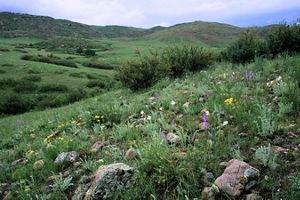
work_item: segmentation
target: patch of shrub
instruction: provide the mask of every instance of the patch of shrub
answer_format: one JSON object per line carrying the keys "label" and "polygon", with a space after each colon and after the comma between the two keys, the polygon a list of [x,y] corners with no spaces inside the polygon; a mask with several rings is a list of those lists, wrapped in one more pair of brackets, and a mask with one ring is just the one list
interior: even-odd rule
{"label": "patch of shrub", "polygon": [[106,83],[104,81],[98,80],[92,80],[88,82],[86,86],[89,88],[94,88],[95,87],[102,88],[106,88]]}
{"label": "patch of shrub", "polygon": [[0,74],[5,74],[7,72],[4,70],[0,70]]}
{"label": "patch of shrub", "polygon": [[25,60],[39,62],[47,63],[51,64],[60,65],[68,67],[77,68],[77,66],[75,62],[69,60],[63,59],[59,58],[61,57],[54,56],[51,54],[47,56],[39,55],[24,55],[20,58],[23,60]]}
{"label": "patch of shrub", "polygon": [[46,95],[39,96],[38,101],[37,107],[41,109],[57,107],[65,105],[69,103],[68,96],[65,94],[44,94]]}
{"label": "patch of shrub", "polygon": [[6,63],[1,65],[4,67],[14,67],[16,65]]}
{"label": "patch of shrub", "polygon": [[20,48],[16,48],[13,50],[21,53],[27,53],[29,52],[24,49]]}
{"label": "patch of shrub", "polygon": [[10,50],[6,48],[0,47],[0,52],[9,52]]}
{"label": "patch of shrub", "polygon": [[87,62],[86,62],[82,64],[84,65],[84,66],[92,68],[102,69],[111,70],[115,68],[115,66],[110,64],[104,63]]}
{"label": "patch of shrub", "polygon": [[32,92],[36,90],[37,90],[38,86],[34,83],[32,81],[24,80],[18,80],[14,86],[14,91],[16,91],[18,93]]}
{"label": "patch of shrub", "polygon": [[83,78],[84,77],[83,74],[79,73],[75,73],[77,72],[73,73],[70,73],[69,76],[72,77],[79,78]]}
{"label": "patch of shrub", "polygon": [[39,82],[43,79],[39,76],[37,75],[31,75],[24,77],[21,79],[30,81],[35,82]]}
{"label": "patch of shrub", "polygon": [[66,92],[68,91],[68,87],[64,85],[52,84],[48,84],[40,86],[39,91],[40,92],[46,93],[49,92]]}
{"label": "patch of shrub", "polygon": [[214,60],[214,56],[212,52],[208,51],[206,51],[202,48],[201,48],[194,46],[184,46],[182,47],[173,47],[169,48],[164,51],[163,56],[164,61],[167,65],[170,70],[172,76],[176,77],[180,77],[181,76],[185,73],[189,71],[195,71],[200,70],[210,65]]}
{"label": "patch of shrub", "polygon": [[34,101],[31,99],[15,95],[10,95],[8,96],[3,96],[5,97],[1,98],[0,105],[0,113],[2,114],[9,115],[14,114],[23,113],[30,110],[34,104]]}
{"label": "patch of shrub", "polygon": [[127,87],[133,90],[137,90],[145,88],[150,86],[154,84],[155,82],[164,77],[168,74],[168,69],[166,65],[162,62],[161,57],[159,57],[157,53],[151,53],[150,55],[142,57],[140,55],[139,59],[133,61],[129,61],[123,64],[117,70],[118,72],[116,76],[116,79],[121,81],[122,84]]}
{"label": "patch of shrub", "polygon": [[267,39],[269,47],[269,50],[272,55],[275,56],[281,53],[286,52],[290,54],[300,52],[300,26],[297,26],[281,25],[276,28],[272,29],[271,33],[269,34]]}
{"label": "patch of shrub", "polygon": [[0,82],[0,88],[3,89],[8,87],[12,87],[16,85],[17,81],[11,78],[3,78],[5,79],[1,79]]}
{"label": "patch of shrub", "polygon": [[84,55],[89,56],[95,56],[96,55],[96,51],[95,51],[91,49],[87,49],[83,51],[84,53]]}
{"label": "patch of shrub", "polygon": [[30,69],[26,72],[29,74],[40,74],[42,72],[32,69]]}
{"label": "patch of shrub", "polygon": [[241,37],[235,42],[229,46],[224,54],[224,57],[228,60],[235,63],[245,63],[250,62],[254,60],[257,54],[257,50],[259,45],[263,50],[263,44],[259,44],[259,40],[257,38],[252,32],[248,31],[244,33],[243,33]]}
{"label": "patch of shrub", "polygon": [[84,89],[80,88],[76,89],[75,89],[69,92],[68,97],[69,104],[70,103],[75,102],[80,100],[83,99],[88,96],[88,94]]}

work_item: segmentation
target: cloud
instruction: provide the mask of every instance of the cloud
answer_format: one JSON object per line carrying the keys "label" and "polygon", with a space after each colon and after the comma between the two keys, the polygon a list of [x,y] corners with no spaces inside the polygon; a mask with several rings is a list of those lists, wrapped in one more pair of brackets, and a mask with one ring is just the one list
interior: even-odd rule
{"label": "cloud", "polygon": [[10,0],[8,1],[0,0],[0,11],[14,11],[42,15],[48,15],[57,18],[63,18],[88,24],[99,25],[117,24],[122,25],[144,27],[148,27],[159,24],[169,25],[185,21],[201,20],[226,22],[230,19],[248,16],[253,16],[286,11],[297,8],[300,9],[300,0],[274,0],[270,1],[252,0],[229,0],[225,1],[219,0],[167,0],[148,0],[144,1],[138,0],[50,0]]}

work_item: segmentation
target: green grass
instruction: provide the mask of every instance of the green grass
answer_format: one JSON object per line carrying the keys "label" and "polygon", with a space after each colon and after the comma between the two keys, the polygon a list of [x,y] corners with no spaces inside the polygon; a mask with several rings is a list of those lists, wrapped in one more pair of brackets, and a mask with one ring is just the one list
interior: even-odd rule
{"label": "green grass", "polygon": [[[47,194],[54,199],[60,198],[65,199],[71,198],[78,184],[79,179],[84,175],[90,175],[98,167],[94,164],[101,158],[103,163],[97,165],[124,162],[136,168],[137,182],[124,192],[115,194],[116,199],[182,199],[190,199],[199,198],[204,187],[200,180],[205,170],[211,172],[216,176],[221,175],[223,170],[218,163],[235,158],[243,159],[262,172],[255,189],[265,199],[297,199],[298,184],[300,174],[296,169],[299,164],[300,155],[292,153],[299,142],[299,137],[289,138],[285,136],[290,132],[299,133],[299,95],[298,81],[300,62],[300,56],[282,58],[270,61],[260,60],[245,66],[219,63],[206,70],[174,80],[164,79],[149,89],[136,93],[123,89],[113,91],[64,107],[12,116],[0,119],[1,142],[0,159],[4,164],[3,170],[0,170],[0,180],[10,184],[11,198],[16,199],[28,199]],[[263,146],[268,147],[269,143],[291,149],[287,155],[276,155],[276,165],[264,166],[263,162],[255,158],[255,150]],[[54,159],[60,152],[72,150],[79,151],[82,164],[77,169],[72,165],[55,166]],[[62,173],[71,168],[71,174],[56,180],[57,184],[65,179],[73,184],[66,190],[48,190],[51,181],[47,181],[48,177]],[[165,133],[174,132],[182,139],[178,145],[170,145],[160,139],[160,131]],[[99,135],[112,144],[92,155],[89,150],[98,139]],[[209,118],[210,128],[206,130],[200,130],[201,116],[200,112],[204,109],[210,110]],[[131,44],[140,44],[142,48],[145,42],[134,41],[125,48],[126,44],[118,43],[120,49],[116,50],[120,56],[123,52],[124,59],[129,56]],[[284,86],[267,88],[266,83],[281,75]],[[138,153],[138,158],[130,160],[122,160],[128,148],[134,148]],[[27,158],[28,162],[13,169],[10,164],[19,158]],[[41,169],[33,170],[33,163],[41,158],[46,163]],[[62,134],[58,137],[45,142],[46,137],[58,131]],[[246,73],[249,69],[254,72],[253,80],[246,81]],[[279,103],[292,104],[292,109],[281,109]],[[154,101],[149,99],[156,92],[160,92],[160,98]],[[237,100],[231,104],[225,104],[224,100],[231,97]],[[222,192],[217,199],[231,199]],[[103,115],[104,119],[99,122],[95,119],[95,115]],[[222,127],[223,121],[228,121],[228,125]],[[268,129],[269,122],[275,125]],[[183,157],[178,156],[178,153],[185,153]],[[190,103],[188,107],[183,106],[186,102]],[[80,70],[88,70],[80,66]]]}

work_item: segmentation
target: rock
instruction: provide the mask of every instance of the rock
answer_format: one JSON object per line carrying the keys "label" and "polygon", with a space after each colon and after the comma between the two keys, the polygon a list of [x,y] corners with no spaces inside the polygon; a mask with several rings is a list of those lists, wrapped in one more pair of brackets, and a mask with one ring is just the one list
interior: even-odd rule
{"label": "rock", "polygon": [[292,132],[288,132],[287,135],[290,139],[291,138],[297,137],[297,135],[296,134]]}
{"label": "rock", "polygon": [[29,161],[27,159],[23,158],[16,160],[11,163],[12,170],[13,169],[14,169],[19,165],[23,165],[27,163]]}
{"label": "rock", "polygon": [[191,103],[187,102],[183,104],[184,109],[185,108],[188,108],[190,104]]}
{"label": "rock", "polygon": [[124,157],[124,160],[127,160],[132,159],[136,157],[136,153],[134,149],[133,148],[129,148],[131,149],[128,149]]}
{"label": "rock", "polygon": [[289,150],[285,148],[278,146],[273,146],[272,148],[275,153],[283,154],[287,154]]}
{"label": "rock", "polygon": [[179,144],[180,142],[180,137],[177,135],[171,132],[167,134],[166,137],[167,141],[171,144]]}
{"label": "rock", "polygon": [[222,162],[218,165],[221,166],[222,168],[226,168],[228,166],[228,162]]}
{"label": "rock", "polygon": [[79,184],[79,185],[75,191],[73,197],[72,195],[72,200],[83,200],[86,192],[88,189],[90,185],[88,184]]}
{"label": "rock", "polygon": [[228,165],[221,176],[216,179],[215,183],[221,191],[222,190],[230,195],[234,197],[238,197],[243,191],[248,183],[247,189],[249,189],[254,186],[253,183],[255,182],[249,182],[251,181],[259,176],[259,171],[251,166],[247,163],[239,160],[233,159],[228,162]]}
{"label": "rock", "polygon": [[208,172],[206,172],[201,178],[201,180],[200,180],[203,185],[206,186],[212,186],[213,182],[214,182],[215,178],[213,174],[214,173]]}
{"label": "rock", "polygon": [[216,185],[212,185],[212,187],[205,187],[202,192],[201,195],[201,199],[204,200],[215,200],[216,193],[217,195],[219,192],[219,190],[217,186]]}
{"label": "rock", "polygon": [[44,162],[43,160],[39,160],[35,162],[33,166],[33,169],[39,169],[43,167],[45,163]]}
{"label": "rock", "polygon": [[103,141],[99,141],[95,143],[92,145],[90,152],[91,151],[92,152],[96,152],[103,148],[104,146],[104,142]]}
{"label": "rock", "polygon": [[75,151],[70,151],[72,152],[63,152],[59,154],[55,160],[55,163],[72,162],[73,162],[79,157],[79,153]]}
{"label": "rock", "polygon": [[254,194],[249,194],[246,196],[246,200],[262,200],[262,197],[258,196],[260,195]]}
{"label": "rock", "polygon": [[172,106],[176,105],[176,103],[173,99],[170,103]]}
{"label": "rock", "polygon": [[120,191],[125,189],[130,183],[133,177],[134,169],[131,167],[122,163],[115,163],[117,164],[112,164],[99,167],[97,171],[94,176],[94,179],[84,198],[86,200],[105,199],[109,199],[112,195],[114,191],[118,190]]}

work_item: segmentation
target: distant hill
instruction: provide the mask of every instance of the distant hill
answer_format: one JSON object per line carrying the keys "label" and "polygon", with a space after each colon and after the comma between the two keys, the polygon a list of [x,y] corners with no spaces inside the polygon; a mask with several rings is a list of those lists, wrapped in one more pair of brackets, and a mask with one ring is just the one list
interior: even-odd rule
{"label": "distant hill", "polygon": [[[178,24],[170,27],[164,27],[158,26],[148,29],[120,26],[92,26],[66,20],[56,19],[45,16],[37,16],[26,14],[11,13],[7,12],[2,12],[0,15],[0,37],[25,37],[23,36],[31,37],[46,38],[56,36],[95,38],[119,38],[123,37],[130,38],[152,39],[166,41],[192,41],[199,42],[211,46],[223,46],[237,39],[241,33],[247,29],[226,24],[212,22],[194,21],[196,22]],[[260,36],[264,37],[272,26],[268,26],[266,27],[256,27],[248,28],[257,32]]]}
{"label": "distant hill", "polygon": [[127,27],[119,26],[91,26],[67,20],[55,19],[50,17],[42,16],[37,16],[26,14],[21,14],[5,12],[1,12],[0,15],[0,37],[18,37],[22,36],[37,37],[43,38],[51,36],[57,36],[80,37],[107,37],[111,38],[120,37],[137,37],[142,36],[146,34],[146,30],[138,28]]}

